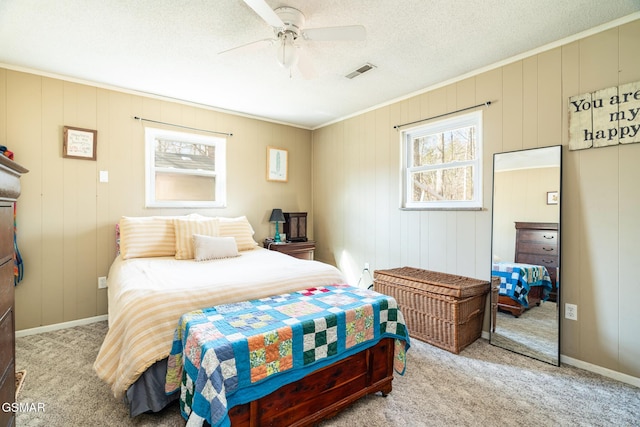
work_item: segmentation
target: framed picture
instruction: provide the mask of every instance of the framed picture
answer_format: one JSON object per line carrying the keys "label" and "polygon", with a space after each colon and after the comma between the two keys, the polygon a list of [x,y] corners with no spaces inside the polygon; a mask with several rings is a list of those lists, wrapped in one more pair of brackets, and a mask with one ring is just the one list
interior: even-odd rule
{"label": "framed picture", "polygon": [[288,181],[288,151],[284,149],[272,147],[267,147],[267,181],[286,182]]}
{"label": "framed picture", "polygon": [[551,192],[547,192],[547,204],[550,205],[558,204],[559,199],[559,195],[557,191],[553,191]]}
{"label": "framed picture", "polygon": [[68,158],[91,160],[96,160],[97,134],[96,130],[77,128],[68,126],[64,126],[63,137],[63,157]]}

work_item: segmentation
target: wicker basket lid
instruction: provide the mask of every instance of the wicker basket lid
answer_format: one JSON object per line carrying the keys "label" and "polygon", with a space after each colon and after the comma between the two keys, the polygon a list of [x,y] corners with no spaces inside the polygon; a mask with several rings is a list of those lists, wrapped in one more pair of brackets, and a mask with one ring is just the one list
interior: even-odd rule
{"label": "wicker basket lid", "polygon": [[460,298],[464,298],[489,292],[490,282],[482,280],[456,275],[410,267],[405,267],[383,270],[374,270],[374,280],[381,279],[395,281],[402,285],[438,294]]}

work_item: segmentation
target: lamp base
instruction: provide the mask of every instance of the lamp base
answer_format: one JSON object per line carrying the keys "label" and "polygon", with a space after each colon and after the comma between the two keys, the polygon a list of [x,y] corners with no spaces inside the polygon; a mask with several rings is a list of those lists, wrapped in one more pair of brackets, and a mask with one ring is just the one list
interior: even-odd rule
{"label": "lamp base", "polygon": [[279,230],[279,224],[276,220],[275,224],[275,228],[274,243],[279,244],[277,243],[282,243],[281,240]]}

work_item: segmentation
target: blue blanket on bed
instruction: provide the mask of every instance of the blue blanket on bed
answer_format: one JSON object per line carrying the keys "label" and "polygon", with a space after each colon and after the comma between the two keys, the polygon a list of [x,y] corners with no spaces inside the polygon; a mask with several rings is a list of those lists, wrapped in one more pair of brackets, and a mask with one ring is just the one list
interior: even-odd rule
{"label": "blue blanket on bed", "polygon": [[492,276],[496,276],[500,278],[500,283],[499,294],[508,296],[525,307],[529,307],[528,295],[532,286],[543,286],[543,300],[547,300],[552,287],[550,276],[545,266],[516,263],[494,263],[492,267]]}
{"label": "blue blanket on bed", "polygon": [[396,338],[395,370],[404,374],[409,338],[404,319],[394,298],[372,291],[344,285],[333,285],[302,290],[288,294],[193,311],[182,316],[177,327],[168,364],[166,393],[181,391],[180,403],[182,415],[189,420],[189,425],[201,425],[205,420],[213,426],[229,426],[228,408],[257,399],[320,368],[372,346],[385,337]]}

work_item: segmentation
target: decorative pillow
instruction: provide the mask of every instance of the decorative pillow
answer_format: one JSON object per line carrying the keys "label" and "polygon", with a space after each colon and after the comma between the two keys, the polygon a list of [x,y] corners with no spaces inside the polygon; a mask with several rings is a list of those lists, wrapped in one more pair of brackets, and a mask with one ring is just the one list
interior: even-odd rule
{"label": "decorative pillow", "polygon": [[119,224],[120,242],[120,253],[123,259],[142,257],[149,257],[172,256],[175,254],[175,235],[173,223],[173,217],[129,217],[123,216],[120,220]]}
{"label": "decorative pillow", "polygon": [[214,218],[199,216],[191,216],[187,218],[178,218],[174,220],[175,240],[175,259],[194,259],[193,235],[197,234],[214,237],[218,235],[218,219]]}
{"label": "decorative pillow", "polygon": [[233,237],[214,237],[197,234],[193,234],[194,255],[195,261],[200,261],[224,258],[234,257],[239,256],[236,242]]}
{"label": "decorative pillow", "polygon": [[251,225],[245,216],[234,218],[219,217],[219,237],[234,237],[239,251],[255,249],[259,244],[253,239],[254,231]]}

